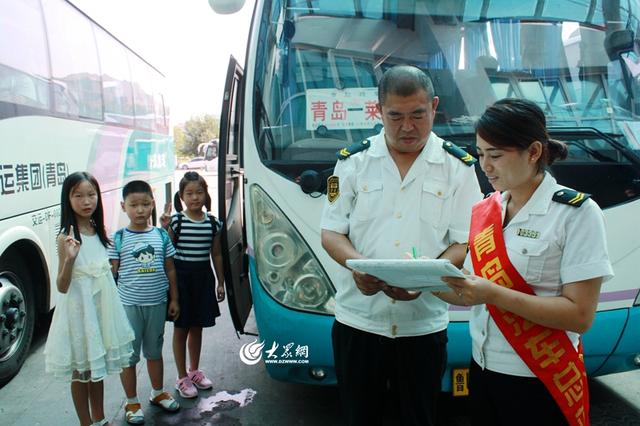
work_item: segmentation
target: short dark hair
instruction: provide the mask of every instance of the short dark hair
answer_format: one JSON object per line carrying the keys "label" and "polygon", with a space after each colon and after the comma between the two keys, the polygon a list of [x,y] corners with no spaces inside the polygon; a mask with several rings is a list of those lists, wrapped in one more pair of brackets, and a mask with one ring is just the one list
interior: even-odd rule
{"label": "short dark hair", "polygon": [[151,186],[147,182],[140,180],[129,181],[122,189],[122,194],[123,200],[126,200],[127,196],[133,193],[140,193],[147,194],[153,198],[153,192]]}
{"label": "short dark hair", "polygon": [[566,144],[560,141],[550,139],[546,126],[546,118],[541,108],[535,103],[525,99],[506,98],[500,100],[488,107],[476,124],[476,134],[493,146],[504,149],[509,148],[520,150],[526,150],[533,142],[538,141],[542,144],[543,151],[538,164],[540,170],[551,164],[557,159],[565,159],[568,152]]}
{"label": "short dark hair", "polygon": [[431,79],[422,69],[409,65],[397,65],[385,71],[378,85],[378,97],[380,105],[384,105],[387,95],[390,94],[406,97],[414,94],[421,90],[425,91],[429,99],[434,98],[434,87]]}

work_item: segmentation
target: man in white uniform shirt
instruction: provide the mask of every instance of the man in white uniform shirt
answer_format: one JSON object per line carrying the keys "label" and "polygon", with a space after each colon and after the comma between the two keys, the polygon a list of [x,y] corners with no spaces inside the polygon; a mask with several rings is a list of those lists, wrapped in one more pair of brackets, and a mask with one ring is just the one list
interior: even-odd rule
{"label": "man in white uniform shirt", "polygon": [[372,425],[381,423],[384,416],[385,396],[389,387],[394,398],[392,405],[399,425],[430,425],[435,423],[435,408],[446,363],[448,304],[428,292],[412,294],[369,275],[346,269],[346,259],[399,259],[415,248],[420,256],[449,259],[456,265],[461,266],[466,252],[471,206],[482,198],[473,166],[475,160],[459,148],[441,139],[431,132],[438,102],[430,78],[418,68],[404,65],[388,69],[379,83],[379,108],[385,128],[379,135],[341,151],[334,173],[328,180],[328,196],[322,219],[322,245],[331,257],[345,267],[336,281],[336,319],[332,332],[336,371],[344,411],[350,425]]}

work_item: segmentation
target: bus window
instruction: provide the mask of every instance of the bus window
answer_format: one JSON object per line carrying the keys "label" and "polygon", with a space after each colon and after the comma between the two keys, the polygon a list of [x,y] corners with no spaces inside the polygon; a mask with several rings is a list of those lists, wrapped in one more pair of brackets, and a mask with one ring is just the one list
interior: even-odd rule
{"label": "bus window", "polygon": [[165,111],[165,105],[166,87],[164,87],[162,75],[152,70],[153,80],[153,94],[155,118],[154,127],[155,131],[159,133],[167,133],[169,128],[169,121]]}
{"label": "bus window", "polygon": [[155,109],[151,79],[153,71],[140,58],[133,54],[129,54],[129,60],[133,82],[134,107],[135,119],[135,127],[142,130],[153,130],[155,119]]}
{"label": "bus window", "polygon": [[0,103],[7,103],[11,105],[0,105],[0,116],[4,117],[18,114],[18,110],[13,105],[19,105],[42,109],[48,109],[50,105],[49,86],[48,82],[49,72],[46,41],[39,2],[35,0],[22,1],[0,0],[0,57]]}
{"label": "bus window", "polygon": [[133,95],[131,82],[131,78],[126,50],[120,43],[108,35],[103,29],[95,27],[96,39],[99,49],[100,61],[102,73],[102,85],[104,100],[104,119],[106,123],[111,123],[123,125],[129,127],[133,127],[134,123],[133,100]]}
{"label": "bus window", "polygon": [[85,19],[81,13],[68,3],[61,0],[43,2],[47,28],[49,32],[49,41],[54,91],[54,108],[56,112],[74,117],[89,118],[103,120],[102,101],[102,86],[97,51],[91,22]]}

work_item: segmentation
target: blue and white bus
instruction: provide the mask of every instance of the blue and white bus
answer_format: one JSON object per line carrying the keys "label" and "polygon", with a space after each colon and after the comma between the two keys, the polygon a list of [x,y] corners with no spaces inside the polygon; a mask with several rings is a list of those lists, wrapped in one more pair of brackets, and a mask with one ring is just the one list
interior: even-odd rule
{"label": "blue and white bus", "polygon": [[[603,286],[595,322],[584,338],[587,368],[592,376],[637,369],[640,364],[640,280],[636,269],[640,261],[640,179],[640,65],[639,1],[633,0],[536,1],[480,0],[441,1],[437,0],[256,0],[244,69],[232,58],[229,66],[221,126],[219,178],[221,216],[227,218],[224,242],[230,253],[227,280],[236,329],[243,333],[246,318],[253,306],[266,366],[272,377],[293,382],[335,384],[330,332],[334,317],[334,280],[340,267],[321,248],[319,223],[324,201],[325,181],[335,164],[337,150],[379,132],[381,124],[375,109],[377,83],[385,69],[402,62],[418,66],[431,76],[440,101],[433,132],[475,154],[474,120],[494,101],[507,97],[527,98],[537,103],[546,113],[552,137],[568,142],[570,156],[550,169],[560,183],[591,194],[605,212],[610,254],[617,277]],[[450,307],[449,364],[443,387],[464,393],[464,371],[471,359],[467,308]],[[299,363],[266,362],[287,342],[308,347],[307,357]],[[234,1],[211,2],[215,6],[231,13]],[[485,192],[490,188],[480,170],[477,175]]]}
{"label": "blue and white bus", "polygon": [[95,175],[101,185],[107,229],[115,230],[124,218],[120,208],[121,187],[129,179],[145,179],[153,186],[159,204],[171,200],[174,167],[173,141],[169,134],[169,119],[162,74],[69,2],[62,0],[0,0],[0,387],[16,374],[28,353],[36,320],[55,306],[57,269],[56,239],[60,220],[60,190],[64,178],[73,171],[86,170]]}

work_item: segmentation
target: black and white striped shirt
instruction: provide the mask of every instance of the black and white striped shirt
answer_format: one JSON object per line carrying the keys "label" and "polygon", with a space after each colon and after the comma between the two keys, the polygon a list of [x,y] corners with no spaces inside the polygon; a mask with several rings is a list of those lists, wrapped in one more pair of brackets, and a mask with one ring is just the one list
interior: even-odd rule
{"label": "black and white striped shirt", "polygon": [[183,261],[199,262],[204,261],[209,261],[209,253],[212,246],[213,238],[220,230],[222,225],[216,218],[207,214],[203,220],[199,221],[195,221],[191,219],[186,215],[182,213],[172,215],[170,225],[173,232],[177,237],[175,244],[176,253],[175,259]]}

